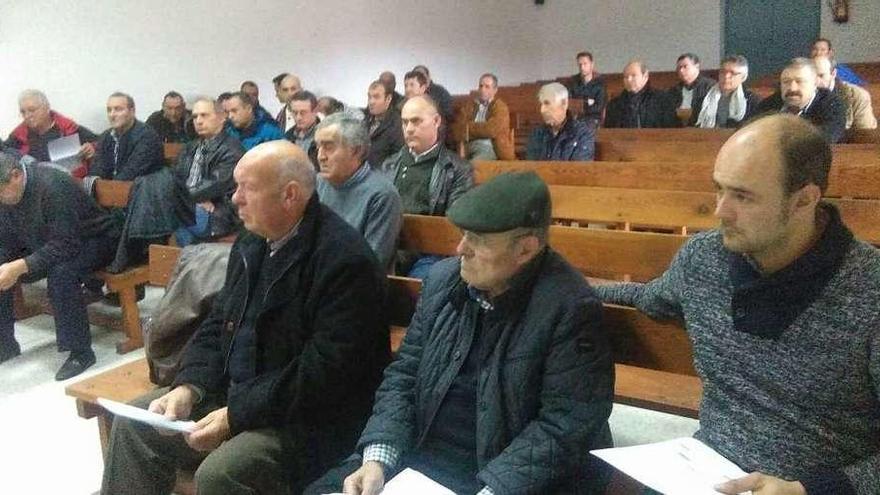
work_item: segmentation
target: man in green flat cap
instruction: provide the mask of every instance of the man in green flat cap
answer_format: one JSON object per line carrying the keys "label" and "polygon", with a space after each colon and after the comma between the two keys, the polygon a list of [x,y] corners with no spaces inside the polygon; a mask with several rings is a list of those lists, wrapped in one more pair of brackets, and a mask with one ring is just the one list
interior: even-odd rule
{"label": "man in green flat cap", "polygon": [[448,211],[448,218],[463,231],[457,256],[436,263],[424,285],[421,298],[395,362],[387,370],[376,397],[373,413],[358,443],[356,456],[328,473],[305,491],[309,494],[343,491],[347,494],[368,495],[378,494],[386,482],[403,468],[414,468],[457,493],[484,494],[499,493],[603,493],[607,473],[598,461],[591,460],[588,451],[612,445],[607,421],[612,405],[614,377],[609,344],[599,325],[601,305],[584,278],[547,244],[551,207],[548,188],[535,173],[504,174],[464,194]]}

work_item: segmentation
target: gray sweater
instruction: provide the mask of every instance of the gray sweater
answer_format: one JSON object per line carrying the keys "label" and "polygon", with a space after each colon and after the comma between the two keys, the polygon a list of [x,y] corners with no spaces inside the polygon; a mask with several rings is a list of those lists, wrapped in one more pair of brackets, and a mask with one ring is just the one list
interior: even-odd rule
{"label": "gray sweater", "polygon": [[[824,261],[813,249],[793,264],[780,285],[763,284],[760,274],[744,285],[741,270],[745,257],[726,251],[716,230],[694,236],[676,256],[670,268],[661,277],[644,285],[633,283],[596,287],[604,301],[632,305],[654,318],[683,320],[693,346],[695,366],[704,386],[700,412],[700,429],[696,436],[747,471],[759,471],[785,479],[802,481],[810,495],[821,493],[880,494],[880,252],[866,243],[854,240],[840,244],[841,250],[825,249],[837,262],[826,273],[810,268]],[[749,297],[748,290],[759,290],[761,301]]]}
{"label": "gray sweater", "polygon": [[342,186],[335,186],[319,176],[317,183],[317,190],[320,201],[327,206],[363,235],[384,268],[389,268],[393,261],[398,237],[402,223],[402,209],[400,197],[394,185],[380,173],[376,172],[367,164],[363,164]]}

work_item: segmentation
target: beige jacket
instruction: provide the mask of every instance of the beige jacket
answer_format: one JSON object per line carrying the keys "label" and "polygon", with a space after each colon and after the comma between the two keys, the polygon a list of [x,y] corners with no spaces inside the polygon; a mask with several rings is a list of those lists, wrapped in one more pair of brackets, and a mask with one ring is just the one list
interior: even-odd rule
{"label": "beige jacket", "polygon": [[839,80],[836,83],[840,85],[839,90],[840,95],[847,105],[846,118],[846,128],[863,129],[873,129],[877,128],[877,121],[874,115],[872,106],[870,93],[866,90],[858,86]]}

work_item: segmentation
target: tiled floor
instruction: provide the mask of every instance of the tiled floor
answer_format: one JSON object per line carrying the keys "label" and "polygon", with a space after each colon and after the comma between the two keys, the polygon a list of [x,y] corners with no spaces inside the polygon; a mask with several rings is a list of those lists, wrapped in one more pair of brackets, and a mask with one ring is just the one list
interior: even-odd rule
{"label": "tiled floor", "polygon": [[[63,390],[67,382],[54,382],[54,374],[67,356],[56,351],[53,320],[50,316],[41,315],[16,323],[16,335],[22,347],[22,356],[0,365],[0,451],[0,494],[9,495],[88,495],[99,491],[102,463],[96,420],[83,420],[77,416],[73,399],[66,396]],[[695,420],[616,404],[610,420],[616,445],[624,446],[690,435],[698,428]],[[123,339],[121,333],[93,326],[93,344],[97,357],[97,365],[70,381],[78,380],[143,356],[142,350],[120,356],[115,353],[115,344]],[[140,306],[143,315],[147,315],[161,296],[161,290],[150,288]],[[92,309],[111,314],[118,313],[118,309],[98,303]]]}

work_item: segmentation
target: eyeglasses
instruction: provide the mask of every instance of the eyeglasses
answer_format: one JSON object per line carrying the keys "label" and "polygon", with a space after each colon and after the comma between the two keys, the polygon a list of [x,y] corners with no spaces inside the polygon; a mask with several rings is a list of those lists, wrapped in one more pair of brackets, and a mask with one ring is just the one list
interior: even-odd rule
{"label": "eyeglasses", "polygon": [[719,76],[722,75],[733,77],[735,76],[739,76],[744,74],[744,72],[731,70],[730,70],[723,69],[719,70]]}
{"label": "eyeglasses", "polygon": [[461,234],[464,241],[471,246],[476,247],[484,247],[492,244],[493,240],[504,239],[511,243],[534,234],[530,232],[520,230],[512,234],[504,233],[486,233],[482,234],[471,231],[460,229]]}

